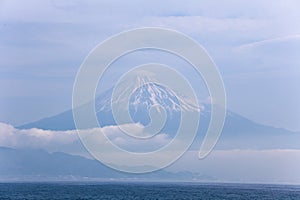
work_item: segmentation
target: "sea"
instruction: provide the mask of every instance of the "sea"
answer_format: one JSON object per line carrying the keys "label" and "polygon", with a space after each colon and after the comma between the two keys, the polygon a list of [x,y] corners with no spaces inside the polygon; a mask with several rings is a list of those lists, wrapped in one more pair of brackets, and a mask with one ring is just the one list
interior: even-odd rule
{"label": "sea", "polygon": [[205,200],[220,199],[225,200],[229,199],[244,200],[272,200],[276,199],[283,200],[300,200],[300,186],[292,185],[279,185],[257,184],[239,184],[217,183],[161,183],[121,182],[123,183],[109,182],[56,182],[49,183],[0,183],[0,200],[40,200],[44,199],[55,200],[92,200],[97,199],[102,200],[115,200],[122,199],[126,200],[137,199],[152,200],[169,199],[171,200],[178,199],[182,200],[187,199],[201,199]]}

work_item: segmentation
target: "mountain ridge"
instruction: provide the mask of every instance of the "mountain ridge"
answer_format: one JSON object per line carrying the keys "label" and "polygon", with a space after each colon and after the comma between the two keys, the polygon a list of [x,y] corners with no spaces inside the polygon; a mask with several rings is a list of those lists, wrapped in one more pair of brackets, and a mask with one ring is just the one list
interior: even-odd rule
{"label": "mountain ridge", "polygon": [[171,172],[163,170],[151,173],[141,174],[131,174],[114,170],[104,165],[96,160],[89,159],[76,155],[72,155],[61,152],[48,153],[47,151],[39,149],[16,149],[4,147],[0,147],[0,181],[15,180],[21,181],[23,176],[25,181],[32,180],[40,181],[55,180],[86,180],[84,181],[93,180],[136,180],[134,181],[143,180],[187,180],[192,181],[199,180],[197,181],[206,180],[213,180],[215,179],[207,175],[200,175],[196,173],[183,171],[179,172]]}
{"label": "mountain ridge", "polygon": [[[300,133],[257,123],[231,111],[227,111],[225,122],[222,133],[216,147],[220,149],[230,149],[228,148],[243,149],[247,148],[254,149],[291,148],[300,148],[300,145],[296,142],[300,140]],[[150,122],[149,111],[149,107],[159,104],[162,108],[167,108],[167,119],[162,132],[167,133],[174,137],[175,134],[180,122],[181,113],[177,109],[171,110],[170,108],[181,105],[179,101],[185,101],[184,98],[175,96],[166,89],[156,85],[148,85],[143,86],[132,92],[131,99],[129,103],[128,111],[131,115],[134,122],[143,124],[145,126]],[[73,118],[72,109],[70,109],[59,114],[17,127],[21,129],[37,128],[51,130],[72,130],[76,129]],[[117,124],[114,119],[113,113],[109,103],[114,90],[110,89],[98,96],[95,101],[96,113],[99,123],[101,127],[118,125]],[[210,112],[210,104],[203,104],[198,108],[201,108],[199,114],[200,116],[199,127],[196,139],[192,147],[198,149],[203,139],[210,122],[211,113]],[[152,96],[159,92],[161,95]],[[189,111],[194,112],[193,106]],[[152,92],[156,89],[158,92]]]}

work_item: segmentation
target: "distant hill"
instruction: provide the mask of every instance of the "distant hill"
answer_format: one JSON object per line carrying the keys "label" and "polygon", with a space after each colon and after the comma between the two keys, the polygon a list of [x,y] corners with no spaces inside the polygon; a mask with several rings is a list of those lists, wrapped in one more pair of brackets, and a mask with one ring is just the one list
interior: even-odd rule
{"label": "distant hill", "polygon": [[36,181],[59,180],[134,180],[146,180],[150,181],[161,180],[191,180],[208,181],[215,180],[211,177],[189,172],[180,172],[174,173],[161,170],[156,172],[144,174],[130,174],[116,171],[103,165],[100,162],[82,157],[59,152],[55,153],[49,153],[43,150],[23,149],[15,149],[3,147],[0,147],[0,181],[11,180],[20,181],[24,180],[28,181],[31,180]]}

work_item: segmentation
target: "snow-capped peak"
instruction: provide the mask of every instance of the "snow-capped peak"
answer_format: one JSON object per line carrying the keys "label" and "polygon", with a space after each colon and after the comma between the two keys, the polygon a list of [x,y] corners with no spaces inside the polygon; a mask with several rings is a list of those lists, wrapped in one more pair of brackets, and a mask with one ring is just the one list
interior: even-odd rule
{"label": "snow-capped peak", "polygon": [[169,112],[176,111],[199,111],[198,106],[191,103],[186,98],[176,95],[176,93],[169,89],[163,86],[159,85],[155,83],[147,83],[145,84],[134,91],[132,97],[131,97],[129,105],[137,109],[138,107],[145,106],[148,110],[153,106],[159,105]]}
{"label": "snow-capped peak", "polygon": [[[149,82],[150,78],[147,76],[137,76],[134,83],[131,82],[130,84],[134,84],[136,89],[132,91],[132,87],[126,87],[126,83],[122,83],[124,87],[123,88],[124,93],[128,92],[131,94],[129,104],[130,109],[133,109],[135,112],[140,109],[146,109],[148,112],[152,106],[159,106],[165,109],[169,113],[181,111],[195,111],[200,112],[200,107],[187,98],[176,93],[168,88],[158,84],[154,82]],[[106,110],[110,110],[111,102],[112,88],[110,91],[96,99],[96,108],[98,112]],[[118,98],[117,97],[113,103],[117,103],[122,101],[126,101],[126,100],[121,93]]]}

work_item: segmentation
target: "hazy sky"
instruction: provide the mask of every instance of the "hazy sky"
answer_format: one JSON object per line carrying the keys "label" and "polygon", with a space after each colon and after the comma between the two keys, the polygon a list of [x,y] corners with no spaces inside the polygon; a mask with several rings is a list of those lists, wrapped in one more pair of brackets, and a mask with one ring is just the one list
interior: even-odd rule
{"label": "hazy sky", "polygon": [[236,0],[226,1],[176,1],[172,0],[162,1],[67,1],[24,1],[0,0],[0,121],[12,124],[18,125],[52,115],[71,108],[71,99],[73,83],[78,69],[83,60],[97,44],[112,35],[129,29],[150,26],[170,28],[180,31],[192,37],[205,47],[219,68],[223,77],[227,93],[229,109],[253,120],[262,123],[294,130],[300,130],[300,96],[299,92],[300,80],[300,14],[299,10],[300,4],[299,0],[280,0],[276,1],[266,0],[242,1]]}

